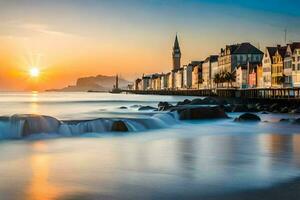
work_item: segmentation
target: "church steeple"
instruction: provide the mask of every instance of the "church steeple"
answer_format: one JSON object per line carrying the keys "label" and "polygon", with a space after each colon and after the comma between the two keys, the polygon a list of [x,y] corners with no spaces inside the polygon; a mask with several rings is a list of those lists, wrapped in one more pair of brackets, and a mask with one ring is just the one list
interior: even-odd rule
{"label": "church steeple", "polygon": [[181,53],[180,48],[178,40],[177,33],[175,39],[174,43],[172,55],[173,61],[173,70],[176,70],[180,68],[181,64],[180,65]]}
{"label": "church steeple", "polygon": [[177,33],[175,39],[173,49],[174,51],[176,49],[180,51],[180,49],[178,40]]}

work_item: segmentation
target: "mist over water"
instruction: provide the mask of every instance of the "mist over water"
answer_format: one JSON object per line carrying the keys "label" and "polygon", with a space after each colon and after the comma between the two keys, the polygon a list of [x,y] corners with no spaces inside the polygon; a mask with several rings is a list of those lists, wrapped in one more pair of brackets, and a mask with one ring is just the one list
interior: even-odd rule
{"label": "mist over water", "polygon": [[[211,120],[179,121],[176,116],[169,113],[148,110],[144,111],[138,111],[139,106],[157,106],[158,101],[166,101],[175,103],[186,98],[192,99],[193,97],[147,96],[136,95],[96,93],[0,93],[0,109],[1,115],[10,116],[16,114],[33,114],[48,115],[61,120],[73,120],[102,119],[94,123],[94,131],[104,127],[99,125],[101,120],[124,119],[130,126],[130,132],[121,134],[109,132],[104,130],[87,132],[73,135],[53,134],[38,134],[16,140],[5,138],[0,139],[0,199],[134,199],[174,199],[205,197],[212,195],[218,195],[245,190],[268,187],[278,183],[286,182],[300,175],[300,126],[287,123],[277,122],[282,118],[296,118],[296,115],[276,114],[260,115],[262,122],[256,123],[235,123],[233,119]],[[0,123],[0,134],[5,128],[5,117]],[[233,118],[241,113],[228,113]],[[128,109],[120,109],[124,105]],[[7,131],[6,136],[13,133]]]}

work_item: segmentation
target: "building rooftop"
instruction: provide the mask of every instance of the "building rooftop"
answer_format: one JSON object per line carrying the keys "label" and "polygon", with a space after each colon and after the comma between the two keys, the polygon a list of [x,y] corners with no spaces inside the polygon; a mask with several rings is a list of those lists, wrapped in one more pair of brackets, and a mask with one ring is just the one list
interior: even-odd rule
{"label": "building rooftop", "polygon": [[262,54],[264,53],[257,48],[251,44],[247,42],[246,43],[242,43],[237,45],[233,51],[232,54]]}

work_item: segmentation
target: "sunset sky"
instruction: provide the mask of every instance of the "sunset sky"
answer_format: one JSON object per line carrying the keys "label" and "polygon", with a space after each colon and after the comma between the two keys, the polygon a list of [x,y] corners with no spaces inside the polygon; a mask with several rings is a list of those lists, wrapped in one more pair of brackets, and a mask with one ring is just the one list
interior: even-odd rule
{"label": "sunset sky", "polygon": [[[178,32],[182,53],[182,64],[186,64],[191,60],[200,60],[211,54],[217,54],[223,45],[247,41],[263,49],[267,45],[284,44],[284,28],[288,29],[288,41],[300,41],[300,0],[294,0],[189,0],[71,0],[0,0],[0,90],[29,90],[34,86],[39,85],[38,89],[60,88],[65,86],[74,84],[78,77],[101,74],[106,75],[113,75],[117,73],[130,80],[144,73],[164,72],[171,68],[171,51],[176,32]],[[39,68],[41,71],[38,77],[30,76],[30,70],[34,67]]]}

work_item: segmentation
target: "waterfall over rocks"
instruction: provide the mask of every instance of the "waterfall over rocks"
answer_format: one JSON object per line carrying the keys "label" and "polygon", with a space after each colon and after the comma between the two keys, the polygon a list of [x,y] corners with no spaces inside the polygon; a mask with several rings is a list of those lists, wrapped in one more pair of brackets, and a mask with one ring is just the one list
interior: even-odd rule
{"label": "waterfall over rocks", "polygon": [[158,113],[151,116],[145,116],[142,118],[102,118],[87,120],[75,120],[61,121],[55,118],[50,116],[38,115],[27,114],[21,115],[14,115],[10,117],[0,117],[0,139],[7,138],[21,138],[36,134],[54,134],[64,136],[64,137],[77,136],[87,133],[97,133],[120,132],[135,132],[144,131],[152,129],[165,128],[172,125],[176,124],[178,119],[176,112],[166,112],[164,113]]}

